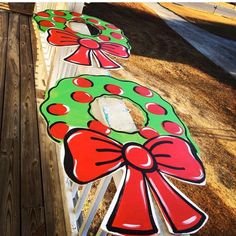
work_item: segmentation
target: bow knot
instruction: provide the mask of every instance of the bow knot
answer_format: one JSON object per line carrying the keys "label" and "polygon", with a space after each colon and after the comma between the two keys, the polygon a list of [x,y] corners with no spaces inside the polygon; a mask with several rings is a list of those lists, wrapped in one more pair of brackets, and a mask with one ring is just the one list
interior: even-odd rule
{"label": "bow knot", "polygon": [[79,39],[78,42],[80,45],[90,49],[97,49],[101,48],[101,44],[98,42],[94,40],[90,39],[82,38],[83,39]]}
{"label": "bow knot", "polygon": [[55,46],[78,46],[78,49],[76,50],[70,55],[64,59],[69,62],[82,65],[91,66],[92,64],[92,56],[95,58],[100,67],[107,69],[116,69],[120,67],[120,66],[105,54],[108,54],[119,57],[125,58],[129,58],[129,53],[128,49],[124,46],[116,43],[106,42],[99,42],[93,39],[87,38],[81,38],[77,36],[75,32],[55,29],[49,29],[48,34],[47,41],[51,44]]}
{"label": "bow knot", "polygon": [[150,170],[154,171],[156,166],[155,164],[156,164],[152,155],[149,151],[142,146],[138,144],[134,143],[129,143],[123,146],[122,150],[124,160],[126,160],[128,165],[130,165],[137,169],[141,171],[150,171]]}
{"label": "bow knot", "polygon": [[114,198],[115,203],[110,205],[113,207],[106,225],[107,229],[113,232],[136,235],[143,234],[152,234],[158,232],[158,230],[154,220],[152,206],[148,189],[150,189],[172,233],[189,233],[194,232],[200,228],[207,220],[207,216],[194,204],[169,182],[165,175],[167,175],[192,183],[202,183],[205,179],[205,173],[201,162],[197,155],[196,151],[191,144],[181,138],[172,136],[161,136],[150,139],[142,145],[131,142],[124,145],[98,132],[87,129],[72,129],[65,137],[64,141],[65,149],[65,155],[64,164],[65,170],[71,179],[80,184],[85,184],[107,175],[124,166],[125,172],[124,181],[121,189],[117,192],[118,196]]}

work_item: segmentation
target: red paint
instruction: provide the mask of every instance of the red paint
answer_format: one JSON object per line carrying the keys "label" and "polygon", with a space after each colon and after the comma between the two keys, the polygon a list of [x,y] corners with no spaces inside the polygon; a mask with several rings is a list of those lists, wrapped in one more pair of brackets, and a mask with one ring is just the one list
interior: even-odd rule
{"label": "red paint", "polygon": [[149,139],[159,136],[159,133],[155,130],[149,127],[146,127],[142,128],[139,132],[141,136],[147,139]]}
{"label": "red paint", "polygon": [[99,49],[100,47],[100,45],[97,41],[90,39],[83,38],[85,39],[80,39],[79,43],[83,46],[90,49]]}
{"label": "red paint", "polygon": [[180,127],[177,123],[169,121],[164,121],[162,124],[163,128],[169,133],[177,135],[181,135],[183,134],[183,130],[182,127]]}
{"label": "red paint", "polygon": [[40,26],[47,27],[53,27],[54,25],[54,23],[50,21],[43,20],[39,22]]}
{"label": "red paint", "polygon": [[49,17],[51,15],[49,13],[43,12],[39,12],[38,11],[37,16],[44,17]]}
{"label": "red paint", "polygon": [[112,32],[111,35],[113,38],[118,39],[122,39],[124,37],[122,35],[118,33]]}
{"label": "red paint", "polygon": [[74,34],[78,33],[77,32],[68,27],[67,26],[64,30],[64,31]]}
{"label": "red paint", "polygon": [[[108,230],[122,234],[139,235],[146,235],[158,232],[150,207],[150,197],[147,191],[148,186],[152,190],[155,200],[161,211],[166,221],[174,233],[190,232],[198,229],[202,226],[206,219],[206,215],[188,200],[188,198],[179,194],[168,182],[163,176],[163,174],[172,176],[182,180],[198,183],[203,182],[205,178],[204,171],[197,155],[185,140],[177,137],[167,136],[161,136],[148,140],[143,146],[135,143],[126,143],[124,146],[115,140],[91,130],[87,129],[76,129],[65,141],[65,160],[65,167],[68,175],[81,184],[85,184],[110,174],[125,165],[126,173],[124,181],[113,210],[106,225]],[[74,164],[67,165],[67,161]]]}
{"label": "red paint", "polygon": [[92,101],[93,99],[93,98],[89,93],[81,91],[77,91],[73,93],[72,96],[73,100],[74,100],[81,103],[88,103]]}
{"label": "red paint", "polygon": [[119,57],[123,57],[127,58],[129,56],[129,52],[127,48],[122,45],[116,43],[104,42],[98,42],[94,40],[86,38],[82,39],[75,33],[69,32],[68,30],[64,30],[50,29],[48,32],[49,36],[47,39],[49,43],[55,46],[73,46],[78,45],[78,48],[70,55],[63,59],[72,63],[91,66],[92,64],[92,56],[94,56],[100,67],[108,69],[113,69],[120,68],[120,66],[106,55],[106,53]]}
{"label": "red paint", "polygon": [[72,15],[78,17],[82,15],[82,14],[75,12],[71,12]]}
{"label": "red paint", "polygon": [[86,20],[90,22],[91,22],[96,24],[100,22],[98,20],[89,18],[89,19]]}
{"label": "red paint", "polygon": [[[149,200],[147,196],[146,186],[146,182],[145,182],[141,171],[135,169],[128,165],[127,170],[129,174],[126,176],[125,183],[123,186],[122,193],[121,197],[118,200],[118,206],[114,213],[113,220],[111,221],[111,225],[109,229],[114,232],[118,232],[112,228],[122,230],[121,235],[125,234],[130,236],[147,235],[149,234],[145,232],[151,232],[149,231],[158,232],[154,227],[151,222],[152,216],[149,206],[150,205]],[[141,231],[138,235],[137,231]]]}
{"label": "red paint", "polygon": [[64,18],[58,17],[53,17],[53,20],[60,23],[64,23],[68,21]]}
{"label": "red paint", "polygon": [[67,132],[68,132],[69,128],[69,127],[66,123],[62,122],[57,122],[52,125],[50,127],[49,131],[52,136],[57,139],[63,139]]}
{"label": "red paint", "polygon": [[117,30],[118,29],[115,25],[111,24],[107,24],[106,26],[111,29]]}
{"label": "red paint", "polygon": [[119,86],[111,84],[107,84],[106,86],[105,84],[105,89],[110,93],[117,95],[122,95],[123,93],[123,91]]}
{"label": "red paint", "polygon": [[65,16],[66,14],[64,12],[58,11],[54,11],[54,14],[60,16]]}
{"label": "red paint", "polygon": [[88,88],[93,86],[93,83],[89,80],[85,78],[79,77],[80,78],[75,78],[73,81],[73,82],[76,86],[81,87]]}
{"label": "red paint", "polygon": [[[66,153],[65,162],[67,155],[71,155],[71,158],[73,158],[73,163],[78,162],[76,163],[80,163],[74,169],[72,165],[71,168],[73,169],[65,170],[73,173],[75,172],[78,180],[84,183],[91,181],[107,172],[110,168],[114,168],[117,164],[121,163],[121,160],[115,160],[120,156],[120,152],[116,152],[121,150],[121,145],[114,141],[110,142],[106,135],[103,135],[94,131],[88,130],[79,130],[73,133],[72,133],[64,143],[67,146],[70,153]],[[114,150],[114,152],[105,153],[97,151],[97,149],[107,149]],[[115,162],[109,163],[110,160]],[[102,162],[104,162],[109,162],[106,164]],[[113,146],[117,144],[119,146]]]}
{"label": "red paint", "polygon": [[82,18],[76,17],[72,19],[72,22],[84,23],[84,20]]}
{"label": "red paint", "polygon": [[109,135],[111,133],[111,129],[105,125],[103,124],[99,121],[93,120],[94,121],[90,121],[88,124],[88,127],[92,130],[94,130],[101,133],[105,135]]}
{"label": "red paint", "polygon": [[136,86],[134,89],[135,92],[142,96],[148,97],[152,97],[153,95],[152,91],[145,87],[141,86]]}
{"label": "red paint", "polygon": [[69,108],[63,104],[51,104],[47,109],[49,113],[54,114],[52,115],[57,115],[59,116],[67,114],[69,112]]}
{"label": "red paint", "polygon": [[99,25],[95,27],[100,30],[105,30],[106,28],[102,26]]}
{"label": "red paint", "polygon": [[165,115],[166,113],[166,112],[165,108],[164,108],[161,106],[155,103],[147,103],[146,105],[146,109],[150,112],[157,115]]}
{"label": "red paint", "polygon": [[150,181],[150,185],[152,186],[153,190],[153,194],[156,202],[160,202],[161,198],[162,206],[160,203],[160,209],[166,221],[170,224],[170,219],[175,228],[176,229],[172,229],[174,233],[183,232],[188,232],[188,230],[192,228],[199,229],[202,225],[206,218],[203,213],[198,211],[188,202],[187,197],[182,197],[176,192],[174,190],[162,177],[159,172],[154,172],[150,173],[146,173]]}
{"label": "red paint", "polygon": [[102,35],[100,35],[97,37],[103,41],[110,41],[110,38],[108,36]]}
{"label": "red paint", "polygon": [[142,147],[137,145],[128,145],[126,148],[124,153],[126,160],[137,168],[143,170],[148,170],[152,168],[154,164],[152,157],[148,151]]}

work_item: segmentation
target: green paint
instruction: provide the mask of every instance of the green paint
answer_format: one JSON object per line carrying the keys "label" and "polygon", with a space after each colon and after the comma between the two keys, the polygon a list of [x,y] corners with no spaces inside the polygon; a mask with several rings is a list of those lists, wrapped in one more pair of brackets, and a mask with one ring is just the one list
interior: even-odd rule
{"label": "green paint", "polygon": [[[61,12],[65,14],[64,16],[56,15],[52,9],[49,9],[42,12],[37,13],[33,17],[37,24],[39,29],[44,32],[45,32],[49,29],[53,29],[51,28],[63,30],[69,27],[68,23],[71,22],[76,21],[72,19],[80,18],[84,23],[85,23],[97,28],[100,32],[101,33],[97,35],[88,35],[82,34],[78,32],[75,34],[81,38],[87,38],[95,40],[98,42],[102,42],[104,40],[98,39],[100,35],[106,36],[110,38],[109,42],[116,43],[117,43],[124,46],[129,49],[131,49],[131,47],[128,41],[128,39],[124,34],[124,32],[120,29],[110,29],[107,25],[111,24],[98,18],[82,14],[82,15],[78,16],[74,16],[73,17],[72,12],[65,10],[57,10],[57,12]],[[40,23],[42,21],[48,21],[54,24],[54,26],[49,27],[41,26]],[[124,37],[121,39],[117,39],[111,36],[112,32],[120,34]],[[66,23],[61,23],[56,21],[52,18],[57,17],[58,17],[66,19]],[[46,13],[50,15],[48,17],[44,17],[37,15],[41,13]],[[94,23],[89,21],[89,19],[97,20],[98,22],[99,23]],[[96,26],[100,26],[104,27],[104,30],[102,30],[96,27]]]}
{"label": "green paint", "polygon": [[[51,88],[46,95],[46,99],[40,107],[41,112],[47,122],[48,126],[49,127],[56,122],[65,122],[71,127],[84,128],[88,128],[87,122],[95,119],[90,113],[91,104],[96,98],[104,95],[119,98],[126,98],[135,104],[142,112],[145,118],[145,126],[148,126],[154,129],[161,135],[172,135],[163,128],[162,123],[164,121],[169,121],[177,123],[184,130],[183,134],[179,136],[195,145],[185,124],[179,119],[171,105],[163,99],[155,92],[149,89],[153,93],[153,97],[144,97],[137,93],[133,90],[135,86],[141,86],[135,82],[120,80],[110,76],[98,75],[97,76],[91,75],[80,75],[79,77],[67,78],[60,80],[55,87]],[[142,144],[147,140],[140,135],[139,132],[129,133],[118,131],[112,130],[109,136],[110,137],[122,143],[135,142]],[[67,105],[71,110],[65,115],[56,116],[49,113],[47,109],[51,104],[58,104],[56,103]],[[82,103],[75,101],[71,98],[71,94],[77,91],[83,91],[90,94],[93,98],[93,101],[89,103]],[[156,103],[166,109],[167,114],[163,115],[158,115],[150,113],[145,106],[146,103],[152,103],[152,102]],[[114,95],[105,90],[104,85],[111,84],[121,87],[123,91],[123,95]],[[93,82],[93,86],[88,88],[80,87],[74,84],[73,81],[76,78],[84,78]],[[58,142],[63,141],[57,139]],[[53,137],[49,134],[54,139],[56,138]]]}

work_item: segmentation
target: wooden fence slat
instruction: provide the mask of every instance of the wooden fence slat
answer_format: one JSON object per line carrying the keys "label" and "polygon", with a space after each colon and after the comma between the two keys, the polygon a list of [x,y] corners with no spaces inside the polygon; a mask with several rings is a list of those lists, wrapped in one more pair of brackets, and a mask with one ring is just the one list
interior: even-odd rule
{"label": "wooden fence slat", "polygon": [[[43,187],[44,205],[46,225],[46,235],[57,235],[59,236],[70,235],[67,231],[67,225],[64,213],[64,209],[65,205],[63,199],[63,194],[62,185],[64,184],[61,179],[60,172],[60,167],[58,164],[60,162],[59,157],[57,154],[57,148],[55,143],[48,137],[46,125],[41,115],[38,113],[39,138],[40,144],[41,169],[42,173]],[[45,60],[41,60],[44,55],[41,55],[42,49],[42,45],[38,42],[36,50],[36,40],[40,38],[40,32],[34,30],[33,25],[31,25],[31,39],[32,43],[35,47],[33,47],[33,55],[38,55],[35,58],[35,65],[40,66],[41,70],[38,70],[38,83],[41,79],[42,81],[36,85],[41,89],[45,91],[46,82],[48,77],[47,72],[44,68],[46,67]],[[41,103],[43,101],[38,98],[37,102]],[[40,4],[37,4],[37,8]],[[44,70],[42,75],[42,70]]]}
{"label": "wooden fence slat", "polygon": [[0,235],[8,235],[15,236],[19,235],[20,229],[20,187],[19,183],[20,175],[20,132],[19,128],[20,118],[20,100],[19,87],[20,83],[19,78],[20,71],[19,64],[19,15],[11,13],[9,13],[8,36],[8,40],[6,61],[5,84],[3,113],[0,149],[1,147],[0,158],[0,193],[1,191],[0,200]]}
{"label": "wooden fence slat", "polygon": [[[8,13],[4,12],[0,12],[0,52],[0,58],[6,58],[7,46],[8,25]],[[0,60],[0,134],[1,132],[2,115],[3,109],[4,90],[5,80],[5,76],[6,60]]]}
{"label": "wooden fence slat", "polygon": [[21,81],[20,86],[21,94],[20,92],[21,126],[21,192],[21,199],[22,223],[21,229],[22,235],[45,234],[45,223],[43,201],[42,181],[41,176],[40,157],[37,120],[37,110],[35,98],[34,69],[30,36],[31,38],[28,17],[21,15],[20,18],[20,73]]}
{"label": "wooden fence slat", "polygon": [[59,172],[58,168],[58,164],[56,146],[50,139],[48,136],[47,131],[46,125],[41,116],[38,116],[39,122],[39,126],[41,153],[41,161],[42,169],[43,185],[44,197],[45,211],[46,223],[47,235],[57,235],[62,236],[66,235],[66,231],[65,220],[64,216],[62,195],[61,184],[60,177],[58,173]]}

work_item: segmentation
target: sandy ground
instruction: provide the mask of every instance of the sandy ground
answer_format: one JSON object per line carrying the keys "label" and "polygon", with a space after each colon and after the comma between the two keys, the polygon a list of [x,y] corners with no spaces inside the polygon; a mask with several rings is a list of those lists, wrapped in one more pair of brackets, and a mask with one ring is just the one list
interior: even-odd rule
{"label": "sandy ground", "polygon": [[165,8],[156,3],[147,3],[147,5],[155,11],[166,23],[182,37],[190,43],[194,47],[204,55],[214,62],[215,64],[219,66],[232,75],[236,78],[236,41],[229,40],[215,35],[208,32],[194,25],[187,21]]}
{"label": "sandy ground", "polygon": [[[206,186],[195,186],[173,181],[182,191],[209,215],[209,222],[195,235],[236,235],[236,211],[235,207],[236,203],[236,165],[235,161],[236,153],[235,117],[236,113],[235,86],[235,80],[230,76],[197,51],[172,30],[154,13],[141,4],[131,3],[114,4],[100,3],[92,3],[85,6],[84,13],[98,17],[114,24],[123,29],[132,46],[131,56],[127,61],[118,60],[123,66],[125,70],[118,70],[110,73],[114,76],[126,80],[131,80],[147,86],[158,92],[161,96],[172,104],[180,118],[187,124],[193,137],[201,151],[201,156],[206,168],[207,182]],[[101,220],[112,195],[112,186],[109,187],[110,193],[106,195],[106,201],[97,215],[90,231],[93,236],[93,228],[97,226]]]}

